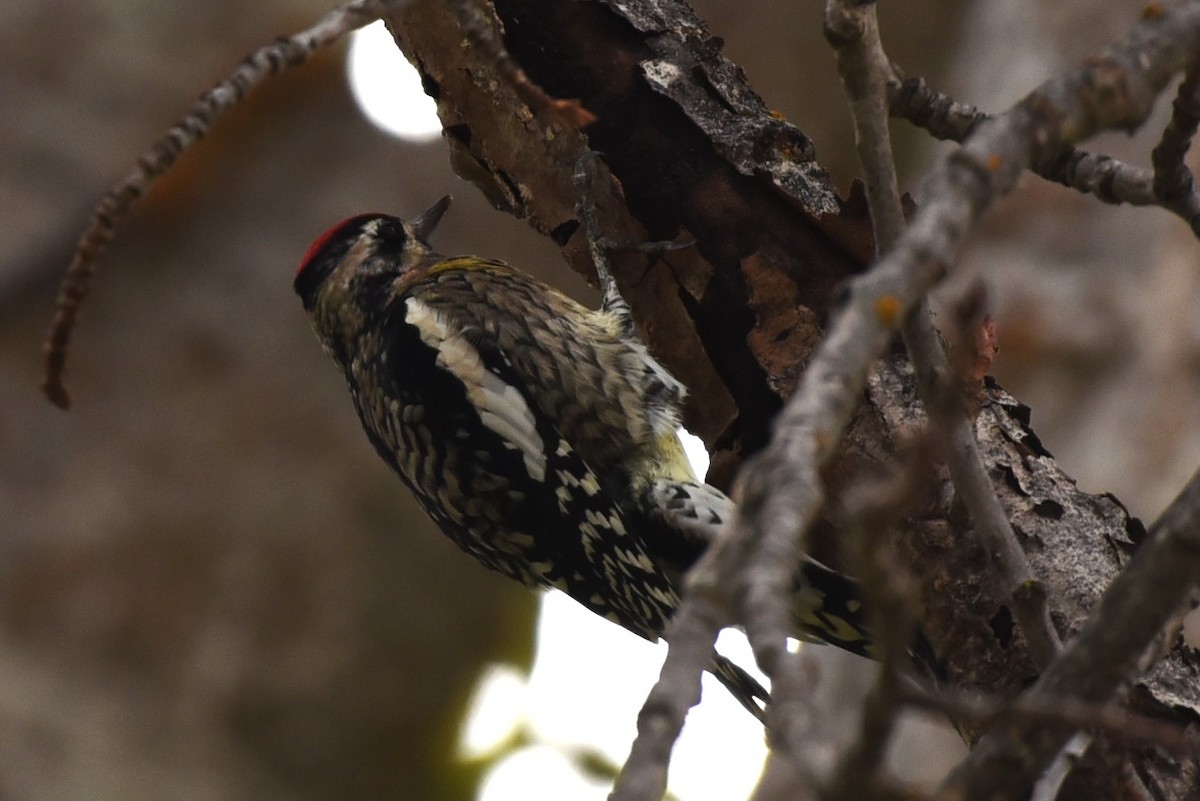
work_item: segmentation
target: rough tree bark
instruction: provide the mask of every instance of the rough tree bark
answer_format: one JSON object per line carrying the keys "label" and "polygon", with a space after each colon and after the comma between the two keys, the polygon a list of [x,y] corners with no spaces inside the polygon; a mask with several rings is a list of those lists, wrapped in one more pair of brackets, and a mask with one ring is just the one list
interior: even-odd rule
{"label": "rough tree bark", "polygon": [[[496,204],[556,240],[575,269],[590,275],[570,174],[583,149],[603,151],[614,179],[600,207],[607,232],[619,240],[694,239],[696,246],[654,258],[629,253],[615,258],[617,278],[653,350],[691,389],[686,422],[715,452],[710,481],[727,485],[741,460],[766,442],[770,424],[813,350],[842,281],[868,264],[873,245],[862,202],[838,198],[804,134],[770,111],[687,5],[672,0],[571,2],[552,0],[499,0],[483,4],[507,47],[531,79],[556,98],[578,98],[599,120],[582,132],[564,129],[529,111],[497,72],[494,60],[466,46],[458,25],[443,3],[417,3],[387,18],[392,31],[436,98],[457,171],[477,184]],[[1113,496],[1084,494],[1056,464],[1029,426],[1029,410],[989,380],[981,387],[977,434],[998,494],[1049,597],[1053,620],[1064,640],[1072,637],[1145,532]],[[1023,640],[944,477],[896,529],[893,538],[920,580],[924,633],[935,650],[949,685],[1008,695],[1028,684],[1036,674]],[[894,355],[878,367],[839,460],[827,474],[832,496],[865,465],[887,462],[924,422],[907,359]],[[1157,799],[1188,798],[1200,781],[1198,763],[1151,747],[1131,749],[1099,739],[1062,790],[1059,798],[1117,798],[1123,768],[1135,769]],[[1200,659],[1179,642],[1136,683],[1126,699],[1131,710],[1190,726],[1200,724]],[[828,525],[821,554],[836,561],[836,527]]]}

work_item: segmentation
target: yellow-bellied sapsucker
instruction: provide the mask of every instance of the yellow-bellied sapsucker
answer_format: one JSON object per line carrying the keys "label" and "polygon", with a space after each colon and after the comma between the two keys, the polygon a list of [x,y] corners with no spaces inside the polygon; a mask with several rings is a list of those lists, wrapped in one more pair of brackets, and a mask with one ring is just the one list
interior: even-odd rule
{"label": "yellow-bellied sapsucker", "polygon": [[[586,308],[545,284],[498,261],[438,255],[425,241],[450,201],[444,198],[411,222],[375,213],[348,218],[314,241],[294,281],[321,344],[343,371],[368,438],[446,535],[480,562],[527,585],[560,589],[594,612],[650,640],[657,640],[677,605],[682,574],[696,561],[734,507],[723,493],[697,480],[686,460],[677,433],[684,389],[633,334],[632,317],[613,287],[598,312]],[[865,654],[867,647],[852,581],[814,561],[802,570],[797,633]],[[765,691],[740,668],[719,657],[712,672],[756,714]]]}

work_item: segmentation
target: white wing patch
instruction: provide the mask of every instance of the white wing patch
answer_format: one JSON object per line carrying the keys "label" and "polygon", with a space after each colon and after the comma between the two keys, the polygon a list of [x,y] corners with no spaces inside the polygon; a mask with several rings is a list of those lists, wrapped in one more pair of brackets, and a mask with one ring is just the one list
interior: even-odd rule
{"label": "white wing patch", "polygon": [[437,363],[461,381],[474,408],[479,412],[482,423],[502,438],[508,447],[521,451],[526,469],[533,480],[545,480],[546,460],[542,440],[536,429],[536,420],[524,398],[518,390],[487,369],[475,348],[459,333],[450,329],[445,320],[426,304],[415,298],[407,298],[405,320],[417,329],[423,342],[437,351]]}

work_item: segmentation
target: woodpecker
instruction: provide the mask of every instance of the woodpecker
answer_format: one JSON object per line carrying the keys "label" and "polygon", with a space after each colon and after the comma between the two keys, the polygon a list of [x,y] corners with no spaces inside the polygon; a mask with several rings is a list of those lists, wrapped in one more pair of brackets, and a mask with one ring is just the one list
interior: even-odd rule
{"label": "woodpecker", "polygon": [[[439,255],[426,241],[450,203],[447,195],[411,221],[376,213],[349,217],[315,240],[302,261],[294,283],[322,346],[342,370],[367,437],[436,524],[459,547],[483,564],[528,586],[559,589],[594,612],[653,642],[659,638],[678,603],[682,577],[735,509],[730,498],[695,477],[678,438],[679,410],[686,391],[635,336],[630,312],[609,278],[602,308],[590,310],[550,286],[497,260]],[[865,654],[870,650],[852,579],[810,560],[798,578],[797,635]],[[718,655],[710,669],[746,708],[760,716],[767,692],[740,668]]]}

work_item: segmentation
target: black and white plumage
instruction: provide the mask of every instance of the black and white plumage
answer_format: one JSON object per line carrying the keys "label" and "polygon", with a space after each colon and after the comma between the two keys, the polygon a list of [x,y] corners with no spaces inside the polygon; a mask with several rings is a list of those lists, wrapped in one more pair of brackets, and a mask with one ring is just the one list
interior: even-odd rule
{"label": "black and white plumage", "polygon": [[[589,310],[549,286],[502,263],[471,257],[442,257],[424,241],[448,204],[448,197],[410,222],[383,215],[361,215],[344,221],[314,242],[294,281],[322,346],[342,369],[368,438],[446,535],[483,564],[531,587],[557,587],[591,610],[650,640],[657,640],[678,603],[682,574],[695,562],[734,507],[725,495],[697,480],[685,458],[677,432],[684,389],[633,335],[627,309],[615,294],[600,310]],[[854,582],[812,561],[801,582],[815,602],[798,609],[800,633],[862,653],[869,647],[856,610]],[[766,694],[755,680],[720,657],[712,670],[743,704],[757,713]]]}

